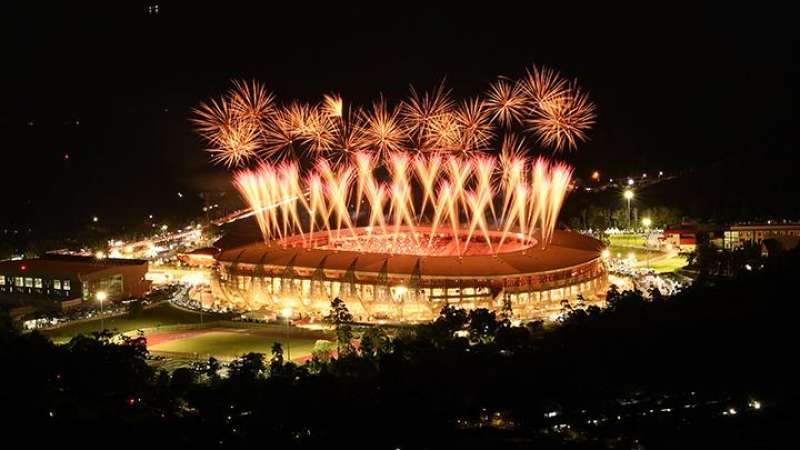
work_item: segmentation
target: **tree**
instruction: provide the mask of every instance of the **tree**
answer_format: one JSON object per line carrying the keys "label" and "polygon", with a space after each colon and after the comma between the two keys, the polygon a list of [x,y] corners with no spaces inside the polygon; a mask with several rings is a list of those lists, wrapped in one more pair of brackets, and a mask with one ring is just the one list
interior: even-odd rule
{"label": "tree", "polygon": [[220,377],[219,373],[221,368],[219,361],[213,357],[209,357],[208,362],[204,369],[205,374],[212,383],[220,382]]}
{"label": "tree", "polygon": [[229,366],[229,374],[231,379],[239,379],[254,380],[262,377],[266,368],[264,360],[264,355],[261,353],[250,352],[231,362]]}
{"label": "tree", "polygon": [[331,303],[331,313],[327,316],[327,320],[334,324],[337,337],[337,355],[342,355],[351,353],[353,349],[352,345],[353,333],[350,324],[353,318],[346,305],[340,298],[336,297]]}
{"label": "tree", "polygon": [[194,384],[196,381],[196,372],[190,369],[183,367],[175,370],[172,374],[170,382],[170,387],[175,394],[179,396],[184,396]]}
{"label": "tree", "polygon": [[143,314],[144,310],[143,306],[141,301],[135,301],[130,304],[128,311],[128,316],[131,318],[138,318]]}
{"label": "tree", "polygon": [[513,314],[513,309],[511,300],[510,295],[505,295],[503,299],[503,305],[501,313],[502,317],[507,320],[512,318]]}
{"label": "tree", "polygon": [[389,340],[385,331],[379,327],[370,327],[362,335],[360,341],[360,349],[362,356],[369,357],[383,353],[388,348]]}
{"label": "tree", "polygon": [[501,324],[497,320],[496,315],[494,311],[490,311],[484,308],[479,308],[470,311],[468,315],[469,322],[468,329],[471,342],[487,343],[494,340]]}
{"label": "tree", "polygon": [[271,349],[272,356],[270,362],[270,376],[276,376],[280,374],[283,367],[284,361],[284,354],[281,343],[277,342],[274,342]]}
{"label": "tree", "polygon": [[451,305],[447,305],[442,308],[439,316],[434,323],[436,325],[442,328],[448,332],[451,337],[453,333],[464,328],[468,321],[468,317],[466,311],[460,308],[457,308]]}

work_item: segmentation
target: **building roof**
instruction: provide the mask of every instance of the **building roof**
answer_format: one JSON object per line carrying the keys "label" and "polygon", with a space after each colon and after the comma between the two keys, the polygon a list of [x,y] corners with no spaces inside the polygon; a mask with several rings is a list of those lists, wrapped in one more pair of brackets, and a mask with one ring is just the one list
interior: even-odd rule
{"label": "building roof", "polygon": [[128,259],[97,259],[90,257],[67,255],[60,255],[48,254],[41,258],[4,261],[0,262],[0,274],[21,276],[25,274],[59,276],[65,277],[86,275],[115,268],[137,266],[147,266],[147,261]]}
{"label": "building roof", "polygon": [[765,223],[760,224],[735,224],[730,226],[731,231],[760,230],[766,230],[770,231],[775,230],[796,230],[800,229],[800,224],[796,223],[770,224]]}
{"label": "building roof", "polygon": [[495,255],[439,256],[397,255],[322,249],[288,248],[256,242],[222,251],[216,259],[223,262],[254,264],[264,264],[268,266],[289,266],[315,269],[321,266],[325,269],[346,271],[352,267],[355,272],[380,273],[386,264],[386,274],[408,275],[414,272],[418,263],[421,276],[440,277],[479,278],[531,274],[562,270],[590,262],[599,258],[604,247],[601,241],[578,233],[556,230],[551,244],[545,251],[538,247]]}
{"label": "building roof", "polygon": [[206,247],[204,248],[200,248],[184,253],[185,255],[190,256],[214,256],[219,253],[219,249],[211,247]]}

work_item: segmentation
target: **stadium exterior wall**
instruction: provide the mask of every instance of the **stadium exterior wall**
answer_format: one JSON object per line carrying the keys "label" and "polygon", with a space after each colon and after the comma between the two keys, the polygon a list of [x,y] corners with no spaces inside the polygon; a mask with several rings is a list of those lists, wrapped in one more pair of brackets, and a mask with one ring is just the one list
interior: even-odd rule
{"label": "stadium exterior wall", "polygon": [[374,254],[300,248],[276,248],[260,243],[223,251],[217,256],[218,266],[212,278],[212,289],[216,300],[240,311],[262,311],[265,317],[274,316],[288,308],[296,316],[320,317],[327,314],[332,299],[338,297],[345,301],[356,320],[367,322],[382,321],[425,321],[434,318],[445,304],[450,304],[467,309],[486,308],[520,319],[551,318],[560,312],[564,300],[574,301],[580,295],[589,303],[600,302],[607,285],[607,271],[601,255],[602,244],[588,237],[562,231],[557,233],[553,243],[547,250],[534,250],[498,255],[473,256],[461,258]]}

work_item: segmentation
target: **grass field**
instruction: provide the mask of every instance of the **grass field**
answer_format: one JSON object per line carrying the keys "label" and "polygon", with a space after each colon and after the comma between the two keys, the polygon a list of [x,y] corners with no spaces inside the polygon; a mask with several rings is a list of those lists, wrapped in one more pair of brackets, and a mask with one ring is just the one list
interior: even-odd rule
{"label": "grass field", "polygon": [[635,267],[644,268],[650,267],[658,273],[672,272],[683,268],[687,263],[686,257],[678,254],[668,255],[667,253],[655,250],[650,250],[642,248],[629,247],[617,245],[613,245],[609,247],[611,257],[628,258],[632,253],[636,260]]}
{"label": "grass field", "polygon": [[[675,255],[652,261],[649,266],[651,268],[658,273],[662,273],[673,272],[681,269],[687,265],[687,261],[686,257],[679,255]],[[646,261],[638,263],[646,265]]]}
{"label": "grass field", "polygon": [[609,247],[610,256],[620,258],[628,258],[630,254],[633,254],[637,260],[646,260],[648,256],[651,258],[659,257],[664,255],[664,253],[656,250],[649,250],[642,248],[636,248],[613,245]]}
{"label": "grass field", "polygon": [[170,339],[148,347],[150,351],[175,353],[196,354],[202,359],[210,355],[223,358],[234,358],[249,352],[255,352],[269,355],[274,342],[280,342],[283,347],[285,357],[288,357],[287,350],[293,360],[310,356],[316,342],[316,338],[295,337],[297,336],[287,337],[274,334],[242,329],[216,329],[202,330],[189,335],[183,335],[176,339]]}
{"label": "grass field", "polygon": [[[103,324],[106,329],[122,333],[142,329],[167,325],[200,323],[200,314],[179,309],[165,303],[144,311],[139,318],[129,318],[125,316],[104,319]],[[99,331],[101,327],[100,319],[73,324],[57,329],[41,332],[55,342],[62,343],[79,334],[88,334]],[[215,320],[215,316],[206,314],[204,320],[208,321]]]}
{"label": "grass field", "polygon": [[608,235],[611,247],[617,246],[624,247],[643,247],[645,244],[645,239],[643,235],[639,234],[621,234],[617,235]]}

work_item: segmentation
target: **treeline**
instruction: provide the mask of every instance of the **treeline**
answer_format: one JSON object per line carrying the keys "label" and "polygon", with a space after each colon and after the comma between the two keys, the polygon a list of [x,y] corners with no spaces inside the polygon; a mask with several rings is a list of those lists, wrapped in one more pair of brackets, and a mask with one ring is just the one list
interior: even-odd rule
{"label": "treeline", "polygon": [[[552,448],[663,447],[665,433],[678,448],[708,442],[723,446],[751,442],[775,442],[782,437],[766,425],[748,428],[737,424],[733,434],[713,421],[692,427],[692,423],[632,424],[612,432],[578,426],[577,418],[586,410],[611,418],[626,400],[651,401],[688,396],[709,402],[761,399],[775,423],[783,423],[792,402],[798,398],[794,327],[797,320],[796,282],[800,256],[795,252],[763,261],[763,267],[728,278],[709,278],[667,299],[654,291],[649,301],[639,292],[610,289],[607,308],[566,308],[562,323],[551,325],[533,322],[517,326],[487,310],[464,311],[447,306],[433,323],[389,333],[377,327],[354,337],[344,303],[335,303],[331,319],[337,329],[338,344],[335,358],[319,355],[303,366],[285,361],[280,344],[243,357],[226,367],[212,359],[193,368],[180,368],[170,374],[148,366],[144,337],[117,340],[106,334],[77,337],[64,346],[56,346],[37,333],[18,334],[7,321],[0,337],[0,401],[7,416],[2,423],[32,425],[41,431],[30,437],[36,443],[88,443],[198,446],[300,448],[459,448],[547,446]],[[556,411],[573,426],[568,433],[549,433],[548,411]],[[494,413],[514,426],[467,427]]]}

